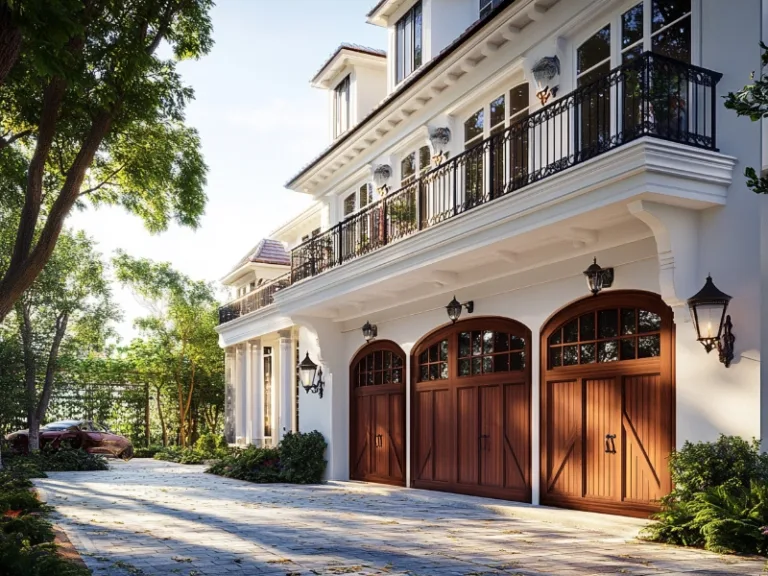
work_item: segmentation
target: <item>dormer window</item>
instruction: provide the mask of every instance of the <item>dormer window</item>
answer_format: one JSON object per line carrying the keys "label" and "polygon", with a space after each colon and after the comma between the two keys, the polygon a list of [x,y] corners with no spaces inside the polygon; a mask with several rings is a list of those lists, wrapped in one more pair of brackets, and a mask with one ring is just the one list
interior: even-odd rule
{"label": "dormer window", "polygon": [[337,85],[334,91],[334,137],[338,137],[349,129],[350,125],[350,76],[348,75]]}
{"label": "dormer window", "polygon": [[396,24],[396,48],[395,52],[396,64],[396,82],[399,83],[406,78],[422,64],[422,11],[421,0],[410,8]]}
{"label": "dormer window", "polygon": [[503,0],[479,0],[479,17],[482,18],[486,17],[491,11],[501,4]]}

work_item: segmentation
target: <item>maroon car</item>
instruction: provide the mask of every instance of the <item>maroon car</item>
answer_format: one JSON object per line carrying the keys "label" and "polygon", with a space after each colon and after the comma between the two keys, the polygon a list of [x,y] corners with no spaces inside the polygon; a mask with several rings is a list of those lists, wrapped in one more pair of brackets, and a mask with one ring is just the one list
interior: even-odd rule
{"label": "maroon car", "polygon": [[[40,429],[40,447],[49,446],[54,449],[64,445],[75,448],[82,448],[89,453],[117,457],[127,460],[133,457],[133,446],[127,438],[113,433],[105,426],[89,420],[66,420],[47,424]],[[28,430],[22,430],[9,434],[5,437],[13,450],[26,453],[28,445]]]}

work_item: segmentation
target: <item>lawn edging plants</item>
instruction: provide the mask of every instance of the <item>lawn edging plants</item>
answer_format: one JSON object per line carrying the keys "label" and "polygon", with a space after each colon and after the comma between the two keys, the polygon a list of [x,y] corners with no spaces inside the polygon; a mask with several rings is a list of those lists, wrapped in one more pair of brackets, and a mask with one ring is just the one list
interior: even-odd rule
{"label": "lawn edging plants", "polygon": [[47,518],[52,509],[38,499],[33,489],[31,478],[46,478],[46,471],[66,471],[68,465],[72,471],[95,470],[104,470],[108,468],[106,461],[103,457],[88,454],[81,450],[67,450],[47,451],[26,455],[4,456],[3,468],[0,472],[0,574],[8,576],[89,576],[93,573],[85,567],[62,556],[55,542],[54,528]]}
{"label": "lawn edging plants", "polygon": [[327,445],[322,434],[316,430],[308,433],[287,433],[277,448],[258,447],[251,445],[234,451],[208,468],[205,472],[217,475],[257,483],[278,483],[311,484],[321,483],[327,464],[324,456]]}
{"label": "lawn edging plants", "polygon": [[653,516],[655,521],[644,530],[641,537],[651,541],[702,548],[716,553],[759,554],[768,557],[768,454],[761,452],[759,440],[747,441],[737,436],[722,436],[714,442],[685,443],[681,450],[673,453],[669,463],[675,489],[661,500],[661,510]]}
{"label": "lawn edging plants", "polygon": [[227,456],[232,452],[223,436],[211,433],[201,436],[195,443],[193,447],[186,447],[174,446],[160,447],[150,456],[156,460],[166,461],[184,464],[204,464]]}

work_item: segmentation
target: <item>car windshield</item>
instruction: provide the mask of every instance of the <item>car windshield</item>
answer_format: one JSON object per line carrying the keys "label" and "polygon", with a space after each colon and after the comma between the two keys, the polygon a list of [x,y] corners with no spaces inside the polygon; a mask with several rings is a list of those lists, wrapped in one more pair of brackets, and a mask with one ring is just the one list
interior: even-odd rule
{"label": "car windshield", "polygon": [[79,422],[77,421],[61,421],[57,422],[50,423],[42,427],[43,430],[56,431],[66,430],[70,428],[78,426]]}

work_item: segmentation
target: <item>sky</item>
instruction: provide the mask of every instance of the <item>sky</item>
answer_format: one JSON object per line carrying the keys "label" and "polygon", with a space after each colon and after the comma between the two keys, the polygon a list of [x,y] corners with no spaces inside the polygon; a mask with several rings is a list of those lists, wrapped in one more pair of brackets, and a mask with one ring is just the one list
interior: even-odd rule
{"label": "sky", "polygon": [[[309,81],[342,41],[378,48],[386,47],[386,29],[367,24],[364,17],[376,0],[218,0],[212,12],[215,46],[202,60],[179,63],[179,69],[185,82],[194,88],[195,100],[188,106],[186,123],[199,131],[205,160],[209,168],[206,190],[208,201],[199,229],[193,231],[174,226],[159,235],[148,234],[140,219],[117,208],[90,209],[71,215],[68,226],[84,230],[97,241],[106,258],[119,248],[134,256],[167,262],[192,278],[217,282],[252,246],[309,204],[308,197],[284,189],[284,184],[329,144],[326,93],[310,87]],[[125,316],[118,328],[124,342],[136,335],[132,321],[148,311],[130,292],[115,285],[115,297]]]}

